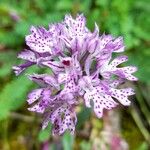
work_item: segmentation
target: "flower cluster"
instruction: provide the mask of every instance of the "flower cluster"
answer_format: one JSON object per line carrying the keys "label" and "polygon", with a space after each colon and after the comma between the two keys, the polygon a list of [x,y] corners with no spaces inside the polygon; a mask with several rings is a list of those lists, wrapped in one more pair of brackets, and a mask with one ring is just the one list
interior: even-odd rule
{"label": "flower cluster", "polygon": [[62,22],[54,24],[50,24],[48,30],[42,27],[34,27],[32,26],[30,30],[31,34],[26,36],[25,40],[27,45],[29,48],[21,52],[17,57],[25,60],[25,63],[14,67],[13,68],[17,76],[27,68],[33,65],[50,68],[53,72],[50,74],[34,74],[28,75],[28,78],[38,84],[39,88],[34,90],[30,93],[29,93],[27,102],[32,106],[28,109],[38,113],[42,113],[44,117],[43,124],[43,129],[47,127],[48,123],[51,122],[53,126],[52,134],[63,134],[68,129],[73,135],[77,121],[75,107],[82,103],[87,107],[92,107],[97,117],[100,118],[103,116],[103,110],[105,109],[109,110],[115,107],[120,103],[125,106],[130,105],[129,96],[134,94],[134,90],[131,88],[118,88],[118,86],[127,80],[134,81],[138,79],[132,75],[137,69],[137,68],[133,66],[122,67],[119,65],[128,60],[127,56],[119,56],[113,59],[111,54],[123,52],[125,47],[123,43],[123,37],[114,38],[112,35],[99,34],[99,29],[96,23],[93,33],[86,26],[86,20],[82,13],[74,19],[71,15],[66,15],[64,20]]}

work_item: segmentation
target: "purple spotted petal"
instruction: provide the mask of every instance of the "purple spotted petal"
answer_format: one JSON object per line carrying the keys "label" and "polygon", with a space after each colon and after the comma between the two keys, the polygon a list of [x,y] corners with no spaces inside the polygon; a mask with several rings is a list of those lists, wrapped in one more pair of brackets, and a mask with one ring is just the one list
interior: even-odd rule
{"label": "purple spotted petal", "polygon": [[73,19],[71,15],[67,15],[66,14],[65,19],[64,21],[66,25],[68,28],[69,36],[72,38],[80,36],[82,37],[86,33],[87,29],[85,25],[86,24],[86,20],[84,16],[82,15],[83,14],[79,15],[75,18],[77,19]]}
{"label": "purple spotted petal", "polygon": [[107,82],[109,85],[109,87],[116,88],[121,84],[122,84],[126,81],[125,80],[120,78],[120,79],[113,80],[111,81],[107,81]]}
{"label": "purple spotted petal", "polygon": [[27,62],[25,63],[17,66],[13,66],[12,68],[17,76],[20,74],[26,69],[31,66],[35,64],[36,63],[31,62]]}
{"label": "purple spotted petal", "polygon": [[119,51],[119,53],[124,51],[125,46],[124,46],[123,42],[123,38],[121,37],[116,38],[113,42],[113,43],[115,46],[114,50],[113,51],[118,53]]}
{"label": "purple spotted petal", "polygon": [[34,90],[30,93],[29,93],[27,102],[30,104],[31,104],[40,98],[42,94],[43,90],[44,89],[37,89],[35,90]]}
{"label": "purple spotted petal", "polygon": [[137,81],[138,79],[134,76],[130,73],[132,73],[136,71],[138,69],[136,67],[130,66],[131,67],[118,68],[113,71],[113,73],[121,77],[121,78],[125,78],[125,79],[133,81]]}
{"label": "purple spotted petal", "polygon": [[98,94],[100,93],[95,90],[91,91],[90,93],[90,91],[86,92],[84,96],[86,106],[88,107],[92,106],[90,104],[90,100],[93,100],[94,104],[94,111],[99,119],[100,118],[101,118],[103,114],[103,110],[104,108],[107,109],[112,109],[112,108],[117,106],[117,104],[110,96],[102,94]]}
{"label": "purple spotted petal", "polygon": [[60,62],[52,61],[54,62],[50,61],[45,61],[47,62],[43,62],[42,64],[52,69],[53,72],[57,74],[59,72],[60,72],[64,71],[64,67],[62,66]]}
{"label": "purple spotted petal", "polygon": [[36,28],[32,26],[30,30],[31,32],[31,34],[27,36],[26,37],[26,44],[32,49],[37,52],[42,53],[47,52],[52,53],[52,49],[51,51],[53,44],[51,34],[52,33],[50,33],[43,28]]}
{"label": "purple spotted petal", "polygon": [[115,68],[120,64],[127,61],[128,59],[128,57],[126,56],[120,56],[116,58],[108,65],[112,68]]}
{"label": "purple spotted petal", "polygon": [[29,50],[24,50],[26,51],[22,51],[18,56],[18,58],[19,58],[32,62],[36,62],[37,59],[35,53]]}
{"label": "purple spotted petal", "polygon": [[131,102],[128,100],[128,96],[131,95],[135,94],[134,93],[132,89],[111,89],[112,94],[110,95],[113,97],[117,99],[122,105],[126,106],[130,105]]}

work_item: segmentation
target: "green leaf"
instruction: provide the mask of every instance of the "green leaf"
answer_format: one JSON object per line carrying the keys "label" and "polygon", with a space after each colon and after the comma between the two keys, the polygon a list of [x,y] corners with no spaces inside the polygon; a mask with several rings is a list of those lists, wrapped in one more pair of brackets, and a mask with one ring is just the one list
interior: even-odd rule
{"label": "green leaf", "polygon": [[78,129],[82,128],[81,127],[85,122],[86,121],[90,119],[91,111],[91,109],[87,108],[82,108],[81,112],[79,113],[77,118],[78,118],[77,130]]}
{"label": "green leaf", "polygon": [[146,83],[150,83],[150,77],[149,79],[150,71],[149,67],[150,65],[150,60],[149,62],[150,54],[150,49],[143,47],[144,48],[140,47],[137,47],[137,49],[135,53],[132,53],[128,54],[129,58],[128,64],[137,66],[138,67],[138,71],[135,73],[137,77],[138,77],[140,81],[142,81]]}
{"label": "green leaf", "polygon": [[1,67],[0,72],[0,77],[4,77],[11,73],[12,71],[12,64],[14,64],[16,60],[16,53],[15,53],[11,51],[7,51],[9,52],[5,52],[1,53],[0,58]]}
{"label": "green leaf", "polygon": [[[29,79],[28,80],[26,76],[19,76],[21,77],[17,77],[13,80],[7,84],[5,85],[0,94],[0,120],[1,120],[7,117],[10,111],[15,110],[21,106],[25,101],[26,100],[26,96],[29,91],[33,85],[33,81],[32,83]],[[28,70],[33,72],[37,71],[37,68],[31,68]]]}
{"label": "green leaf", "polygon": [[135,150],[148,150],[149,148],[148,144],[145,142],[143,142],[138,149]]}
{"label": "green leaf", "polygon": [[47,128],[43,130],[40,131],[38,135],[38,140],[41,142],[47,141],[50,137],[51,135],[51,125],[49,124]]}
{"label": "green leaf", "polygon": [[72,4],[73,2],[69,0],[65,0],[61,1],[58,1],[56,4],[56,9],[61,10],[71,10],[72,6]]}
{"label": "green leaf", "polygon": [[73,150],[73,143],[74,139],[73,135],[72,135],[68,132],[66,132],[63,136],[62,141],[63,145],[63,149],[66,150]]}
{"label": "green leaf", "polygon": [[140,38],[145,40],[149,40],[150,39],[150,35],[149,32],[145,31],[146,30],[138,26],[135,26],[133,30],[136,36]]}
{"label": "green leaf", "polygon": [[104,7],[107,7],[109,3],[109,0],[96,0],[96,5]]}
{"label": "green leaf", "polygon": [[81,150],[91,150],[91,143],[83,140],[80,144],[80,146]]}

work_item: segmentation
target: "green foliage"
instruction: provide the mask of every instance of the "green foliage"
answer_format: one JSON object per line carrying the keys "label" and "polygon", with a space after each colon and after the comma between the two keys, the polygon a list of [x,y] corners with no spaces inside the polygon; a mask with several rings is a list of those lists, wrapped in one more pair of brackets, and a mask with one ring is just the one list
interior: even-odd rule
{"label": "green foliage", "polygon": [[4,52],[0,54],[0,61],[1,65],[0,74],[0,78],[2,78],[8,76],[11,72],[12,64],[14,64],[16,59],[16,53],[13,53],[12,51],[10,52]]}
{"label": "green foliage", "polygon": [[[25,102],[27,93],[32,86],[34,84],[28,80],[27,77],[23,76],[18,77],[20,78],[16,78],[5,85],[2,90],[0,94],[0,120],[6,118],[9,114],[10,111],[18,109],[21,105]],[[33,70],[31,71],[36,71],[36,69],[30,69],[30,71]]]}
{"label": "green foliage", "polygon": [[149,148],[148,144],[145,142],[143,142],[139,148],[135,150],[148,150]]}
{"label": "green foliage", "polygon": [[81,113],[78,113],[78,117],[76,118],[78,118],[78,122],[77,127],[78,129],[81,128],[81,127],[85,122],[86,121],[90,119],[91,111],[89,108],[83,108],[85,109],[81,108],[83,109],[79,112]]}
{"label": "green foliage", "polygon": [[72,150],[73,149],[73,145],[74,139],[73,135],[69,134],[71,133],[66,132],[63,137],[62,139],[63,147],[64,150]]}
{"label": "green foliage", "polygon": [[39,132],[38,139],[41,143],[42,142],[46,141],[50,138],[51,134],[51,125],[50,125],[44,130],[42,130]]}
{"label": "green foliage", "polygon": [[80,149],[83,150],[91,150],[91,144],[89,142],[83,141],[82,141],[80,145]]}

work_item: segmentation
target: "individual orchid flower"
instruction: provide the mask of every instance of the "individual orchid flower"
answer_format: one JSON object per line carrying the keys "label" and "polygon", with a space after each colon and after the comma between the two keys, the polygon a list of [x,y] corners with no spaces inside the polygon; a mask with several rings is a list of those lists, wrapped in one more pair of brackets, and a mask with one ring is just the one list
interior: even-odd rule
{"label": "individual orchid flower", "polygon": [[112,61],[109,63],[108,62],[100,68],[100,72],[103,77],[106,78],[110,78],[112,74],[119,76],[121,78],[122,78],[133,81],[138,81],[136,80],[138,79],[131,74],[137,71],[137,67],[133,66],[120,67],[116,67],[118,66],[124,62],[125,62],[129,59],[128,58],[127,56],[120,56],[118,57],[117,57]]}
{"label": "individual orchid flower", "polygon": [[116,38],[111,35],[100,34],[98,26],[95,22],[95,28],[92,33],[86,26],[86,18],[81,14],[74,19],[71,15],[66,15],[64,20],[62,22],[54,24],[50,24],[48,30],[42,27],[37,28],[32,26],[30,30],[31,34],[26,36],[26,43],[28,47],[18,55],[18,58],[23,59],[25,63],[13,67],[15,73],[18,75],[30,66],[34,65],[52,70],[50,74],[46,73],[38,74],[35,73],[26,75],[31,80],[40,86],[29,93],[27,101],[30,106],[27,110],[43,114],[43,120],[42,129],[46,128],[49,122],[52,124],[52,133],[61,135],[67,130],[74,134],[77,121],[76,113],[76,109],[82,102],[87,107],[91,107],[94,111],[97,117],[99,118],[103,117],[103,112],[106,110],[110,110],[120,105],[129,106],[130,104],[129,96],[134,95],[135,94],[133,89],[129,87],[125,88],[120,88],[120,85],[123,84],[126,80],[137,81],[137,78],[132,74],[138,70],[135,66],[120,67],[120,65],[128,60],[127,56],[118,56],[112,59],[113,53],[120,53],[124,51],[125,47],[123,43],[123,38],[121,37]]}
{"label": "individual orchid flower", "polygon": [[65,42],[67,47],[68,46],[71,50],[72,52],[76,52],[78,49],[78,51],[81,50],[84,43],[84,41],[88,34],[90,33],[87,27],[86,26],[86,18],[82,15],[84,14],[78,15],[77,15],[76,19],[73,19],[71,15],[69,14],[70,15],[66,15],[64,21],[64,25],[65,23],[64,29],[65,35],[62,36],[62,38]]}
{"label": "individual orchid flower", "polygon": [[30,30],[31,34],[26,36],[25,41],[26,39],[26,44],[28,45],[29,49],[25,49],[25,50],[18,54],[18,58],[22,59],[26,61],[25,64],[17,66],[14,66],[13,69],[16,73],[16,75],[19,75],[23,71],[30,66],[35,65],[41,66],[43,65],[42,62],[45,62],[50,60],[54,58],[57,53],[61,54],[62,44],[63,46],[63,41],[60,41],[61,29],[60,31],[61,27],[60,23],[55,25],[49,25],[49,30],[44,29],[46,28],[40,27],[36,28],[32,26]]}

